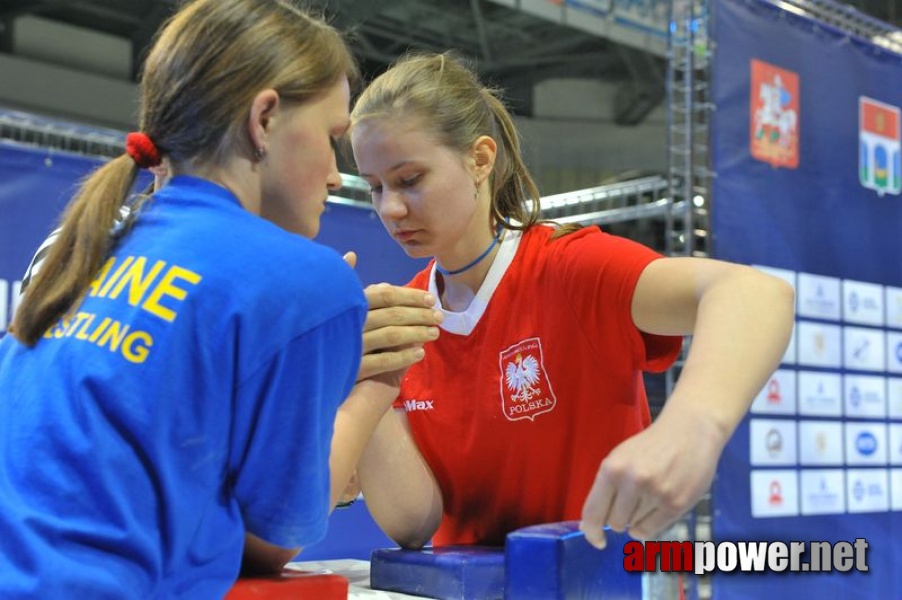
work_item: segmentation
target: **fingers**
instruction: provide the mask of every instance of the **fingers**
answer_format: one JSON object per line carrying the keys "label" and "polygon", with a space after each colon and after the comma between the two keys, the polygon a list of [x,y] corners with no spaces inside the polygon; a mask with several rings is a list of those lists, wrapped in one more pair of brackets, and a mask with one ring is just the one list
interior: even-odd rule
{"label": "fingers", "polygon": [[366,292],[370,307],[364,327],[363,350],[364,354],[390,349],[424,344],[438,338],[439,334],[438,326],[443,318],[443,312],[434,308],[435,296],[425,291],[382,284],[367,287]]}
{"label": "fingers", "polygon": [[352,269],[356,267],[357,261],[357,256],[355,252],[349,251],[342,256],[345,261]]}
{"label": "fingers", "polygon": [[412,307],[421,308],[434,306],[436,299],[432,294],[423,290],[392,285],[385,283],[381,283],[368,286],[364,290],[371,310],[389,307]]}
{"label": "fingers", "polygon": [[366,331],[363,336],[363,354],[368,354],[393,349],[400,349],[416,345],[421,345],[436,340],[439,336],[439,328],[435,326],[403,325],[392,325]]}
{"label": "fingers", "polygon": [[606,538],[604,532],[604,527],[607,522],[615,496],[615,488],[607,479],[605,471],[601,468],[598,474],[583,507],[582,519],[579,526],[580,530],[584,532],[587,541],[598,549],[603,549],[606,545]]}
{"label": "fingers", "polygon": [[421,346],[400,348],[377,353],[365,354],[362,358],[357,380],[360,381],[380,374],[394,372],[406,368],[424,358],[425,352]]}
{"label": "fingers", "polygon": [[580,528],[584,533],[588,542],[597,548],[602,549],[606,546],[605,527],[618,532],[627,531],[632,538],[639,540],[646,540],[652,538],[669,527],[682,515],[682,511],[676,508],[676,503],[670,502],[665,494],[655,490],[646,483],[640,482],[624,474],[613,474],[607,471],[603,464],[584,505]]}
{"label": "fingers", "polygon": [[646,540],[654,537],[668,528],[682,516],[682,511],[669,509],[663,507],[659,505],[637,518],[630,526],[629,531],[631,536],[640,540]]}
{"label": "fingers", "polygon": [[[369,310],[364,327],[364,333],[384,328],[397,327],[427,327],[439,325],[443,319],[443,313],[437,309],[403,306],[396,306]],[[396,343],[404,343],[404,340],[397,340]]]}
{"label": "fingers", "polygon": [[[651,521],[647,520],[655,515],[661,516],[657,502],[648,497],[643,497],[636,506],[627,524],[631,536],[637,539],[646,539],[649,535],[645,535],[647,527],[643,527],[643,523],[651,524]],[[652,534],[658,530],[652,530],[647,533]]]}
{"label": "fingers", "polygon": [[[585,533],[587,541],[598,547],[603,547],[605,541],[602,527],[607,526],[616,531],[628,531],[631,537],[641,540],[652,539],[666,530],[694,505],[710,487],[722,446],[716,439],[709,442],[707,438],[687,438],[685,422],[678,417],[671,416],[667,421],[660,418],[644,431],[622,442],[603,460],[583,507],[582,521],[580,527]],[[678,411],[669,415],[681,415]]]}
{"label": "fingers", "polygon": [[390,375],[399,381],[405,369],[424,357],[423,345],[437,339],[440,333],[438,326],[444,317],[442,311],[435,308],[436,297],[426,291],[380,283],[368,286],[365,291],[369,306],[363,334],[363,356],[357,381],[381,375]]}
{"label": "fingers", "polygon": [[631,518],[638,508],[640,503],[641,499],[635,486],[629,485],[618,487],[614,493],[613,498],[606,522],[611,529],[618,532],[625,532],[632,522]]}
{"label": "fingers", "polygon": [[600,550],[606,546],[605,527],[618,532],[628,531],[631,537],[642,540],[647,539],[673,522],[680,515],[671,511],[664,510],[660,503],[663,498],[648,477],[641,476],[624,467],[614,466],[609,461],[604,461],[601,466],[588,496],[584,504],[580,528],[586,536],[587,541]]}

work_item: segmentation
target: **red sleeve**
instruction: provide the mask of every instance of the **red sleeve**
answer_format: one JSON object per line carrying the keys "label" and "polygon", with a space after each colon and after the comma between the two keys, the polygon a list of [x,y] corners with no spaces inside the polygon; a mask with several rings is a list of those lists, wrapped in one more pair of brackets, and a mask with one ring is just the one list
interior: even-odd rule
{"label": "red sleeve", "polygon": [[653,335],[641,331],[633,324],[631,306],[638,279],[649,263],[662,257],[659,253],[645,246],[627,239],[601,232],[597,227],[589,227],[548,242],[551,246],[553,271],[551,275],[565,291],[569,306],[586,326],[586,334],[591,338],[603,336],[610,341],[612,333],[624,342],[624,350],[629,350],[638,369],[646,371],[663,371],[670,367],[679,354],[682,346],[682,337]]}

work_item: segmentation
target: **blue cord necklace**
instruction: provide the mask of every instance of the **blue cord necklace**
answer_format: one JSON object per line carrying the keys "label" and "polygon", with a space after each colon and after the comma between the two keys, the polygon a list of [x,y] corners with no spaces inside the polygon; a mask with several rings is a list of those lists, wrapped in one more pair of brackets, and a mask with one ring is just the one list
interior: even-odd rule
{"label": "blue cord necklace", "polygon": [[483,252],[471,262],[460,269],[452,270],[447,270],[439,265],[436,260],[436,270],[445,276],[456,275],[466,271],[473,267],[483,260],[492,250],[498,243],[504,228],[499,224],[497,228],[496,235],[486,250]]}

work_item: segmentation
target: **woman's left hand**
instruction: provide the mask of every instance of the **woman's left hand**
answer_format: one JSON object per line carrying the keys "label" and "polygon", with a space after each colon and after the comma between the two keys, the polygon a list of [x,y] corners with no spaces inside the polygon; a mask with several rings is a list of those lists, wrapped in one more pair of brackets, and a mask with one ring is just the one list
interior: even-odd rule
{"label": "woman's left hand", "polygon": [[585,501],[580,527],[591,544],[602,549],[606,542],[603,529],[606,525],[616,532],[628,531],[631,536],[641,540],[648,539],[666,529],[690,509],[708,491],[727,436],[717,425],[705,418],[676,411],[669,415],[665,410],[649,428],[619,444],[602,462],[592,487]]}
{"label": "woman's left hand", "polygon": [[661,335],[693,335],[691,346],[675,386],[660,415],[649,428],[619,444],[602,462],[584,504],[581,527],[590,543],[601,548],[605,543],[603,526],[644,540],[662,532],[688,511],[708,490],[725,443],[743,418],[755,396],[778,365],[790,339],[794,315],[794,291],[786,282],[750,267],[708,259],[681,257],[660,259],[649,264],[640,277],[635,290],[632,309],[634,323],[641,331]]}

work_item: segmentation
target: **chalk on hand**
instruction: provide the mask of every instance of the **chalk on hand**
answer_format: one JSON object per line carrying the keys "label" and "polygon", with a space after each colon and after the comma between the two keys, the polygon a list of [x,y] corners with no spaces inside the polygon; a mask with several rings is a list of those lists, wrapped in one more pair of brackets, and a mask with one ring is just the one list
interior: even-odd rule
{"label": "chalk on hand", "polygon": [[370,587],[377,590],[401,592],[441,600],[501,600],[504,596],[504,549],[475,546],[449,546],[419,550],[405,550],[396,548],[375,550],[371,555],[370,578]]}
{"label": "chalk on hand", "polygon": [[505,549],[505,599],[510,600],[637,600],[642,599],[642,574],[625,572],[623,562],[623,545],[631,539],[627,534],[606,530],[607,544],[605,550],[598,550],[587,542],[576,520],[525,527],[508,534]]}
{"label": "chalk on hand", "polygon": [[282,573],[270,576],[248,577],[241,577],[225,596],[223,600],[254,600],[258,599],[275,600],[347,600],[349,588],[349,580],[337,574],[299,571],[286,569]]}

